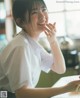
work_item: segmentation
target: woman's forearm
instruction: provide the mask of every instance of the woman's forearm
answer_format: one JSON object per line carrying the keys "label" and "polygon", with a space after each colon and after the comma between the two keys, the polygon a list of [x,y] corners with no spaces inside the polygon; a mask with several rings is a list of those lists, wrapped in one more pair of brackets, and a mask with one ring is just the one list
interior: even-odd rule
{"label": "woman's forearm", "polygon": [[52,69],[58,73],[64,73],[66,70],[65,61],[62,53],[60,47],[56,38],[55,39],[52,43],[50,43],[52,53],[54,57],[54,66],[53,64]]}
{"label": "woman's forearm", "polygon": [[16,98],[49,98],[53,96],[67,92],[64,87],[60,87],[58,88],[35,88],[31,89],[33,88],[29,89],[31,88],[24,89],[20,91],[17,91],[16,96]]}

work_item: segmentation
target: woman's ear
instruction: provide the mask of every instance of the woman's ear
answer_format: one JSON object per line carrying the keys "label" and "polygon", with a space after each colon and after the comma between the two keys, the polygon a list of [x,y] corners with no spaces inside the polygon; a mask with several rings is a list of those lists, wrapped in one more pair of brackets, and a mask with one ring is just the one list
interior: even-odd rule
{"label": "woman's ear", "polygon": [[23,27],[24,23],[23,20],[22,20],[19,18],[16,19],[16,24],[21,27]]}

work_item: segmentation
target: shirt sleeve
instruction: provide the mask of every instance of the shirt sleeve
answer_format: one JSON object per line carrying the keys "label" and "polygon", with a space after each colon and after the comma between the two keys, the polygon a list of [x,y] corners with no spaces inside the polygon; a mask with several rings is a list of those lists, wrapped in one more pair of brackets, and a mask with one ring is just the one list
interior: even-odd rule
{"label": "shirt sleeve", "polygon": [[49,53],[43,48],[41,50],[41,69],[47,73],[50,71],[51,67],[54,62],[53,61],[53,55]]}
{"label": "shirt sleeve", "polygon": [[7,62],[5,63],[9,65],[9,67],[7,69],[7,73],[6,74],[9,80],[10,85],[12,92],[15,92],[15,90],[20,88],[21,87],[25,85],[30,86],[32,87],[33,85],[32,86],[31,74],[30,61],[29,63],[30,59],[30,55],[29,52],[30,54],[29,49],[25,49],[27,48],[20,46],[18,47],[12,51],[12,52],[9,57],[9,62]]}

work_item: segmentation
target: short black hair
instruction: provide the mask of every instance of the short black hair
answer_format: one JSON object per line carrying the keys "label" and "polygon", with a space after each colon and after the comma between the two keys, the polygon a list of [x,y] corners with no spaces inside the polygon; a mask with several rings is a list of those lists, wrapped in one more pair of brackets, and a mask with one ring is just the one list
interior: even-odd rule
{"label": "short black hair", "polygon": [[24,21],[25,21],[25,16],[27,11],[29,14],[27,23],[28,22],[30,22],[30,16],[32,9],[33,5],[38,2],[42,4],[46,7],[46,5],[43,0],[14,0],[12,10],[13,17],[16,21],[17,18],[19,18]]}

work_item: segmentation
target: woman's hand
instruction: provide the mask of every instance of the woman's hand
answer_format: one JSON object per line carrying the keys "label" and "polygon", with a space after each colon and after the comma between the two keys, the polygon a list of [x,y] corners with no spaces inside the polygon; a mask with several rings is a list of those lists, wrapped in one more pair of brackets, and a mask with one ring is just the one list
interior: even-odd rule
{"label": "woman's hand", "polygon": [[65,86],[65,88],[68,92],[72,92],[77,91],[75,92],[80,92],[80,80],[76,80],[78,81],[73,81],[69,83]]}
{"label": "woman's hand", "polygon": [[46,24],[45,27],[45,31],[44,31],[47,36],[49,43],[53,43],[56,37],[56,26],[55,28],[56,23],[53,24],[49,23],[50,24]]}

